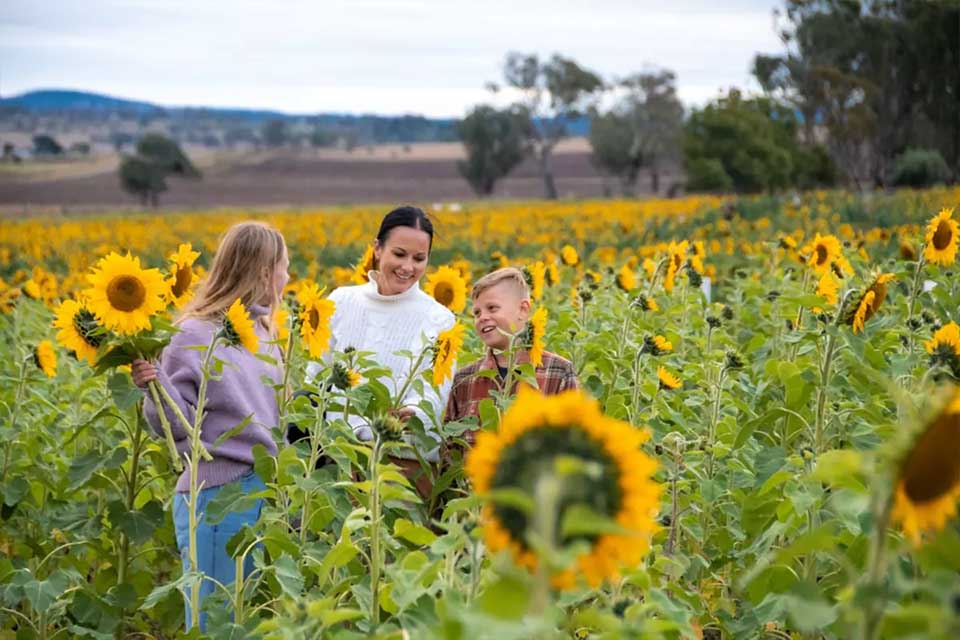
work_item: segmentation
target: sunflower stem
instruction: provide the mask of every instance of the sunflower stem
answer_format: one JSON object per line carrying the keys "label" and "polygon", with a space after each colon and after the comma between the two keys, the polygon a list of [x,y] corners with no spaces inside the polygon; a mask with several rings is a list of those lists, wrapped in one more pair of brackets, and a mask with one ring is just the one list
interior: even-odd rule
{"label": "sunflower stem", "polygon": [[721,366],[717,382],[711,418],[709,425],[708,436],[708,458],[707,471],[708,477],[712,479],[714,471],[714,446],[716,434],[716,428],[719,417],[721,402],[723,381],[727,370],[726,366]]}
{"label": "sunflower stem", "polygon": [[[27,377],[28,358],[22,358],[20,364],[20,368],[18,376],[18,382],[10,417],[10,423],[11,427],[15,432],[19,410],[23,403],[21,401]],[[5,448],[1,482],[5,482],[8,475],[10,454],[14,448],[15,440],[12,442],[8,442],[4,448]]]}
{"label": "sunflower stem", "polygon": [[[319,397],[315,411],[316,420],[310,432],[310,455],[305,477],[309,478],[314,472],[322,450],[320,438],[320,425],[326,409],[328,385],[325,384],[321,386]],[[313,489],[305,489],[303,503],[303,512],[301,520],[300,535],[301,545],[305,543],[309,520],[311,516],[310,511]],[[344,421],[348,420],[345,414]]]}
{"label": "sunflower stem", "polygon": [[869,597],[862,620],[861,635],[861,640],[874,640],[878,637],[882,620],[882,616],[885,594],[880,593],[887,568],[886,554],[887,542],[887,531],[891,518],[893,503],[892,492],[886,489],[879,494],[881,498],[877,500],[874,509],[876,516],[876,523],[871,540],[870,552],[867,565],[866,586],[869,592]]}
{"label": "sunflower stem", "polygon": [[[919,295],[921,287],[920,279],[923,268],[926,263],[925,256],[922,251],[917,261],[914,272],[910,295],[908,306],[908,315],[906,323],[908,327],[913,317],[916,301]],[[908,353],[912,354],[913,348],[913,332],[908,333]]]}
{"label": "sunflower stem", "polygon": [[404,384],[397,396],[393,408],[394,410],[399,409],[403,406],[403,401],[413,382],[417,377],[421,367],[427,355],[432,349],[432,345],[427,345],[422,350],[412,366]]}
{"label": "sunflower stem", "polygon": [[369,468],[368,472],[371,485],[369,505],[370,509],[370,564],[371,586],[371,604],[370,611],[371,629],[378,627],[380,620],[380,610],[379,591],[381,562],[380,537],[380,525],[381,515],[379,466],[382,447],[381,437],[376,433],[373,447],[368,462]]}
{"label": "sunflower stem", "polygon": [[162,385],[156,380],[151,380],[148,385],[154,403],[157,408],[157,413],[161,423],[165,439],[168,449],[175,471],[179,473],[183,470],[183,465],[176,447],[174,436],[164,408],[164,404],[176,405],[171,402],[165,403],[161,401],[161,396],[157,388],[162,389]]}
{"label": "sunflower stem", "polygon": [[533,529],[542,550],[537,561],[536,579],[531,612],[538,617],[544,616],[550,604],[551,596],[551,563],[556,553],[556,528],[563,482],[553,473],[544,473],[537,479],[534,490],[534,503],[536,507],[533,516]]}

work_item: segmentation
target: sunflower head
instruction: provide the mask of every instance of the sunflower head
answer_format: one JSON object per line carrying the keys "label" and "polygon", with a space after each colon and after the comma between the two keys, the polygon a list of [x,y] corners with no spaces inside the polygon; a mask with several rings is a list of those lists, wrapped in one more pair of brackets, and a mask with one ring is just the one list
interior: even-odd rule
{"label": "sunflower head", "polygon": [[401,440],[406,428],[404,422],[392,414],[385,414],[375,417],[371,422],[371,430],[381,438],[381,440],[393,442]]}
{"label": "sunflower head", "polygon": [[334,364],[330,376],[330,380],[334,387],[344,390],[356,387],[361,382],[361,377],[359,373],[338,362]]}
{"label": "sunflower head", "polygon": [[548,319],[548,312],[546,308],[541,306],[531,314],[526,327],[521,337],[521,343],[525,348],[529,349],[529,355],[531,363],[536,367],[542,366],[543,355],[545,348],[545,343],[546,327]]}
{"label": "sunflower head", "polygon": [[576,266],[580,262],[578,251],[572,246],[568,244],[562,247],[561,252],[561,261],[567,266]]}
{"label": "sunflower head", "polygon": [[641,348],[642,352],[657,356],[671,352],[674,349],[672,343],[663,336],[659,335],[649,336],[649,335],[644,338],[643,346]]}
{"label": "sunflower head", "polygon": [[[621,566],[636,566],[649,548],[649,536],[657,529],[654,518],[659,505],[659,486],[651,479],[657,464],[640,450],[648,434],[627,424],[603,416],[596,401],[577,390],[546,397],[522,387],[513,405],[505,413],[497,431],[481,431],[466,460],[466,470],[479,496],[489,499],[482,512],[485,542],[492,551],[509,550],[517,563],[532,570],[540,561],[529,541],[534,521],[555,518],[557,535],[553,543],[559,547],[581,542],[585,546],[571,565],[552,574],[555,587],[573,587],[581,574],[594,587],[609,578],[615,578]],[[497,499],[507,490],[533,496],[536,488],[547,475],[560,480],[556,512],[539,516]],[[612,531],[579,526],[578,515],[587,511],[617,525]],[[543,504],[532,503],[532,509],[543,508]]]}
{"label": "sunflower head", "polygon": [[435,342],[433,350],[433,384],[439,386],[452,375],[454,363],[463,344],[463,335],[466,327],[458,322],[449,329],[439,334]]}
{"label": "sunflower head", "polygon": [[113,252],[98,261],[88,279],[92,286],[84,292],[89,308],[105,327],[122,335],[131,335],[150,328],[152,317],[165,308],[168,287],[158,269],[141,269],[139,258],[128,255],[122,256]]}
{"label": "sunflower head", "polygon": [[526,265],[523,269],[523,273],[529,289],[532,300],[536,301],[541,299],[545,287],[547,268],[545,264],[541,261],[536,261],[529,265]]}
{"label": "sunflower head", "polygon": [[931,340],[925,342],[925,347],[931,358],[931,366],[943,366],[950,370],[955,378],[960,379],[960,326],[951,321],[935,331]]}
{"label": "sunflower head", "polygon": [[848,312],[846,322],[852,327],[853,333],[864,332],[866,322],[877,312],[887,295],[888,283],[894,279],[894,274],[883,273],[875,276],[872,282],[860,297],[853,308]]}
{"label": "sunflower head", "polygon": [[428,276],[423,290],[438,302],[455,314],[460,314],[466,308],[467,290],[466,283],[458,270],[447,266],[441,266],[438,270]]}
{"label": "sunflower head", "polygon": [[33,352],[33,358],[36,365],[42,372],[50,378],[55,377],[57,372],[57,360],[55,351],[52,343],[48,340],[44,340],[37,344]]}
{"label": "sunflower head", "polygon": [[290,320],[291,316],[286,307],[281,304],[276,307],[273,314],[272,323],[276,331],[277,339],[281,344],[286,344],[290,335]]}
{"label": "sunflower head", "polygon": [[251,353],[256,354],[259,347],[259,338],[254,329],[254,324],[239,297],[228,309],[223,319],[222,332],[223,337],[229,345],[246,349]]}
{"label": "sunflower head", "polygon": [[633,304],[642,311],[657,311],[659,308],[655,300],[651,297],[644,294],[641,294],[634,299]]}
{"label": "sunflower head", "polygon": [[944,208],[929,222],[926,230],[923,254],[927,262],[943,266],[949,266],[955,262],[958,244],[958,236],[960,236],[960,226],[956,220],[952,218],[954,210],[950,208]]}
{"label": "sunflower head", "polygon": [[813,270],[817,275],[821,275],[829,271],[834,262],[841,256],[842,250],[840,240],[834,235],[821,236],[818,232],[814,239],[801,250],[801,255],[805,257],[806,262]]}
{"label": "sunflower head", "polygon": [[617,274],[616,280],[618,287],[627,292],[629,292],[636,288],[637,284],[636,278],[633,271],[628,265],[624,264],[620,269]]}
{"label": "sunflower head", "polygon": [[167,281],[170,288],[170,299],[178,309],[183,307],[190,299],[198,279],[193,266],[200,253],[192,250],[191,243],[179,244],[177,251],[168,256],[171,263],[171,274]]}
{"label": "sunflower head", "polygon": [[368,282],[368,273],[375,269],[376,263],[373,245],[369,245],[365,250],[359,262],[354,267],[352,274],[351,281],[356,284],[362,285]]}
{"label": "sunflower head", "polygon": [[67,349],[73,351],[78,358],[86,360],[90,366],[95,366],[97,358],[97,351],[105,338],[104,333],[92,312],[87,309],[84,304],[75,300],[66,300],[57,308],[53,326],[59,330],[56,336],[57,342]]}
{"label": "sunflower head", "polygon": [[316,283],[307,283],[302,286],[296,296],[300,311],[298,316],[301,336],[311,358],[319,358],[328,348],[331,335],[330,321],[335,311],[335,303],[331,300],[322,297],[324,292]]}
{"label": "sunflower head", "polygon": [[956,503],[960,495],[960,456],[956,456],[956,444],[960,438],[960,387],[954,387],[947,394],[947,399],[942,408],[923,428],[900,463],[895,484],[893,519],[901,524],[904,531],[915,543],[919,543],[923,533],[929,531],[939,531],[956,512]]}
{"label": "sunflower head", "polygon": [[661,366],[657,370],[657,375],[660,389],[673,390],[680,388],[683,384],[680,378],[670,372],[665,367]]}

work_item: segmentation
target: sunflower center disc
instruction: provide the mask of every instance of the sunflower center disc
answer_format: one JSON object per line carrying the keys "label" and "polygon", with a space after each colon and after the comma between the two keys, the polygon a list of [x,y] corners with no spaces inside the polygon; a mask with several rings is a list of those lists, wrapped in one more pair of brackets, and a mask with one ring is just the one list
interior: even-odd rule
{"label": "sunflower center disc", "polygon": [[140,308],[144,303],[146,296],[146,289],[143,283],[137,277],[126,275],[113,278],[107,286],[107,298],[113,308],[123,312],[131,312]]}
{"label": "sunflower center disc", "polygon": [[172,288],[173,295],[178,298],[185,294],[188,290],[193,278],[192,269],[189,267],[179,267],[176,273],[175,282]]}
{"label": "sunflower center disc", "polygon": [[944,250],[949,246],[951,239],[951,230],[949,225],[945,221],[941,221],[938,225],[937,229],[933,237],[933,244],[934,248],[940,251]]}
{"label": "sunflower center disc", "polygon": [[826,247],[822,245],[817,245],[816,250],[817,261],[816,262],[817,265],[821,265],[825,263],[828,257],[828,253]]}
{"label": "sunflower center disc", "polygon": [[308,316],[308,323],[311,329],[315,330],[319,327],[320,323],[320,315],[316,309],[310,309]]}
{"label": "sunflower center disc", "polygon": [[960,413],[944,413],[929,427],[915,447],[901,471],[906,493],[911,501],[920,503],[936,500],[950,491],[960,479],[960,458],[956,454],[956,443],[960,437]]}
{"label": "sunflower center disc", "polygon": [[453,302],[454,296],[453,288],[447,283],[443,282],[437,284],[434,290],[434,296],[436,300],[445,306],[449,306]]}

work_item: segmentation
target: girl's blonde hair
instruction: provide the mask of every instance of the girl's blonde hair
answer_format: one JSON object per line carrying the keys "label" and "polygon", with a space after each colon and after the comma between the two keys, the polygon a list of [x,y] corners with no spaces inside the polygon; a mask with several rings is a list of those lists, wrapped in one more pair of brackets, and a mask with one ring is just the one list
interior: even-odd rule
{"label": "girl's blonde hair", "polygon": [[272,290],[274,271],[285,255],[286,249],[284,238],[278,230],[263,222],[250,221],[233,225],[222,236],[209,273],[200,285],[197,293],[181,312],[177,321],[192,317],[208,320],[218,319],[239,298],[248,309],[251,304],[260,304],[265,298],[270,297],[270,313],[262,319],[266,327],[273,333],[272,318],[279,301]]}

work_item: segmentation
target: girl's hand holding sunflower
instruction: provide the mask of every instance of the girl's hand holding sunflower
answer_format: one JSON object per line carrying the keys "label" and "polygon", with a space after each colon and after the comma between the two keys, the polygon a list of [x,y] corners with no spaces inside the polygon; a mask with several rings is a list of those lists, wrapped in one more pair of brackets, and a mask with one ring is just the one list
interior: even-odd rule
{"label": "girl's hand holding sunflower", "polygon": [[131,361],[131,374],[134,384],[141,389],[146,389],[150,381],[157,380],[157,366],[146,360],[138,358]]}

